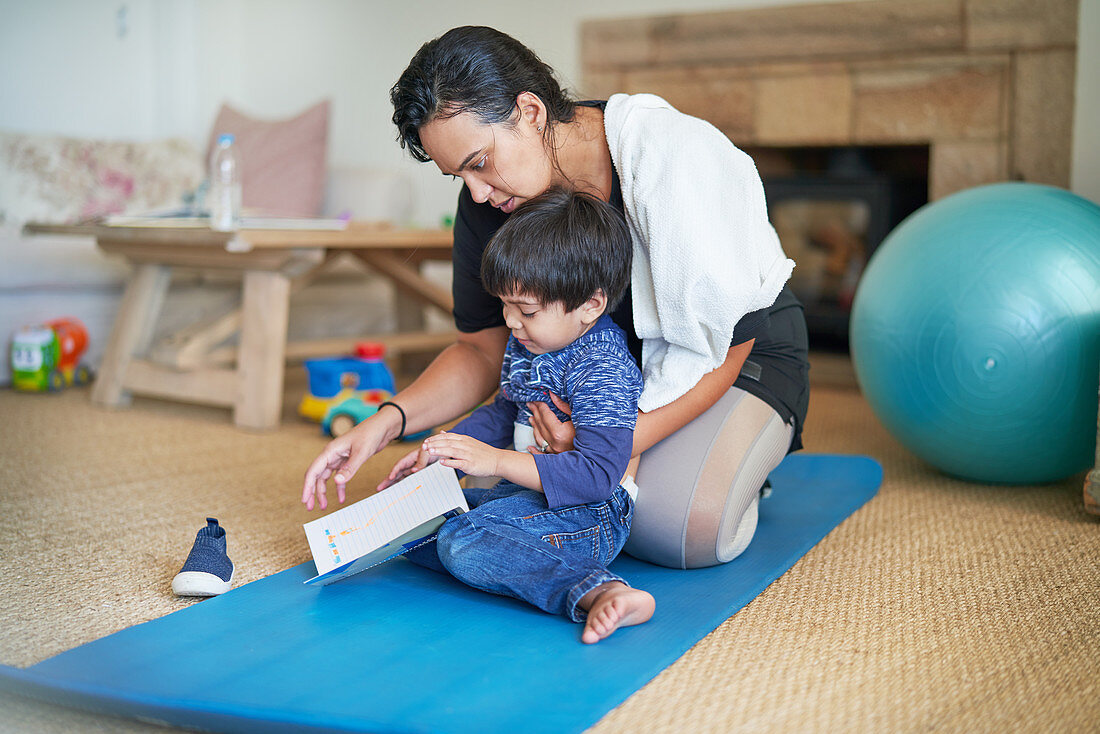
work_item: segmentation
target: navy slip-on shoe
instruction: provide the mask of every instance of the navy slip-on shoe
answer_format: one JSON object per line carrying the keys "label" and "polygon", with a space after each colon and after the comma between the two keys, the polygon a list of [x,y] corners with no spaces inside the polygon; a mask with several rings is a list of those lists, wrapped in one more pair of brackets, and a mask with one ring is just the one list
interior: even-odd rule
{"label": "navy slip-on shoe", "polygon": [[172,581],[173,592],[180,596],[196,596],[207,597],[222,594],[230,589],[234,570],[233,564],[227,555],[226,533],[215,518],[207,518],[207,525],[198,531],[195,542],[181,570]]}

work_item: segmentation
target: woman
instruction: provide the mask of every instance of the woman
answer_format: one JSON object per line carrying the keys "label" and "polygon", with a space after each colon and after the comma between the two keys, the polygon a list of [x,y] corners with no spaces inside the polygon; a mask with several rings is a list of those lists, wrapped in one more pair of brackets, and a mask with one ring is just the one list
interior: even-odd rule
{"label": "woman", "polygon": [[[515,39],[487,27],[459,27],[422,46],[391,91],[400,143],[420,162],[433,161],[443,174],[463,179],[454,229],[455,321],[461,335],[411,385],[354,430],[331,442],[306,471],[302,500],[312,510],[315,496],[324,509],[326,483],[331,477],[343,502],[346,484],[364,462],[396,437],[451,421],[495,391],[508,332],[499,301],[482,290],[478,276],[481,254],[491,236],[516,206],[557,184],[585,190],[624,211],[635,248],[631,291],[611,316],[627,333],[646,380],[634,440],[639,492],[628,552],[645,560],[682,569],[726,562],[742,552],[755,531],[758,496],[768,474],[788,452],[797,449],[808,402],[806,329],[801,306],[785,285],[793,268],[768,221],[761,182],[751,160],[708,123],[682,114],[652,95],[616,95],[606,102],[575,103],[561,89],[549,67]],[[573,437],[569,422],[559,422],[545,403],[533,403],[536,444],[545,452],[571,449]],[[397,477],[399,465],[383,486]]]}

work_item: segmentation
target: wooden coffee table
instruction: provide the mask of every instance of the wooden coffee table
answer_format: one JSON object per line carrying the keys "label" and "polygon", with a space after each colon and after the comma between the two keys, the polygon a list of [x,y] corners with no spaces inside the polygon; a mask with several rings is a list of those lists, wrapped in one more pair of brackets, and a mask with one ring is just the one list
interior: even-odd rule
{"label": "wooden coffee table", "polygon": [[[99,249],[126,258],[133,266],[92,391],[92,402],[111,407],[127,406],[135,394],[232,408],[235,425],[258,430],[277,427],[282,408],[285,360],[350,352],[356,339],[334,339],[293,343],[286,342],[290,295],[310,283],[335,257],[348,252],[395,283],[399,293],[417,307],[426,303],[449,314],[454,306],[450,292],[424,278],[418,267],[424,260],[450,260],[452,231],[397,228],[378,224],[352,222],[342,229],[243,229],[234,233],[214,232],[197,220],[116,226],[98,225],[63,226],[27,225],[28,232],[94,235]],[[154,346],[151,342],[174,267],[241,272],[242,306],[191,326]],[[454,332],[426,332],[413,318],[415,329],[391,334],[364,335],[359,338],[383,342],[391,352],[442,348],[454,340]],[[240,333],[237,347],[219,346],[235,333]]]}

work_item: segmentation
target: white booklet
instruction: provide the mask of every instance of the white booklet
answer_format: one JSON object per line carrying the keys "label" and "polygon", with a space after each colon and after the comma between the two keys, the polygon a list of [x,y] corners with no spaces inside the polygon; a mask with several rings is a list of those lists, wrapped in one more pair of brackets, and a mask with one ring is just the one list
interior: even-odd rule
{"label": "white booklet", "polygon": [[437,462],[378,493],[303,525],[315,563],[317,575],[304,583],[325,585],[363,571],[431,540],[446,518],[467,511],[468,506],[454,470]]}

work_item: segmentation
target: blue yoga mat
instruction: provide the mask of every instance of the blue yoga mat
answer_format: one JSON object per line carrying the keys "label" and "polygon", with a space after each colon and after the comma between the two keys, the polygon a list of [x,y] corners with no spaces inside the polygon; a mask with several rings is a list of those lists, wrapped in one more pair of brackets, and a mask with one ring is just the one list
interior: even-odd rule
{"label": "blue yoga mat", "polygon": [[612,566],[634,585],[654,593],[658,609],[649,624],[622,629],[595,646],[579,643],[580,626],[509,599],[476,592],[450,578],[397,559],[328,587],[303,585],[315,573],[312,561],[66,652],[23,670],[0,665],[0,687],[26,695],[100,712],[216,731],[275,732],[334,731],[478,733],[489,731],[578,732],[592,725],[767,587],[837,525],[874,495],[882,479],[882,468],[868,457],[791,455],[771,475],[774,492],[761,502],[757,536],[743,555],[722,567],[686,571],[660,568],[623,556]]}

